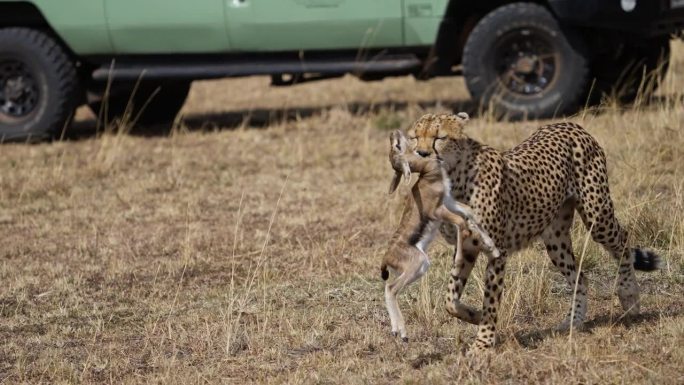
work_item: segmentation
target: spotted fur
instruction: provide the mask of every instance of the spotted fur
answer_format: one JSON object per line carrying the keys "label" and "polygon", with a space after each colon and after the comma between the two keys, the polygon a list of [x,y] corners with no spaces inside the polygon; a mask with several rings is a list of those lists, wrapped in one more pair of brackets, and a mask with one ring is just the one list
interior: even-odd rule
{"label": "spotted fur", "polygon": [[[562,274],[573,289],[577,281],[575,301],[559,329],[582,326],[586,318],[587,306],[587,290],[584,274],[580,272],[578,277],[570,234],[574,213],[577,212],[595,241],[600,244],[612,255],[619,265],[617,294],[626,313],[635,314],[639,312],[639,288],[634,275],[634,269],[652,271],[658,267],[661,258],[651,251],[627,247],[627,234],[616,219],[608,184],[605,154],[596,140],[580,126],[569,122],[557,123],[541,127],[527,139],[512,149],[502,152],[478,142],[464,134],[462,127],[449,124],[454,115],[425,115],[408,131],[409,145],[419,154],[426,157],[435,156],[442,160],[452,186],[451,193],[454,199],[470,206],[475,212],[482,227],[491,237],[502,253],[502,257],[489,260],[486,270],[483,311],[470,317],[479,324],[475,347],[476,351],[494,346],[498,310],[504,285],[504,269],[508,256],[530,244],[534,239],[541,237],[552,263]],[[462,258],[454,260],[447,298],[447,311],[458,303],[478,254],[476,240],[465,239]],[[452,227],[444,223],[440,230],[449,243],[457,244],[457,231]]]}

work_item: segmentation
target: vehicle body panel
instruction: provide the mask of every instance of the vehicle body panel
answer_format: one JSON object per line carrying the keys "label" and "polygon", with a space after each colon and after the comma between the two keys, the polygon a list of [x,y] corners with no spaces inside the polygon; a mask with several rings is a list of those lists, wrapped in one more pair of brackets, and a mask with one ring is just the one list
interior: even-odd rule
{"label": "vehicle body panel", "polygon": [[224,0],[104,0],[106,17],[115,54],[156,54],[179,53],[208,53],[229,51],[230,48],[225,28],[224,12]]}
{"label": "vehicle body panel", "polygon": [[448,0],[199,0],[192,2],[181,0],[33,0],[26,0],[36,6],[55,31],[73,51],[81,55],[114,54],[161,54],[243,52],[267,52],[375,48],[411,46],[429,46],[433,43]]}
{"label": "vehicle body panel", "polygon": [[[483,15],[504,2],[497,0],[485,0],[474,2],[467,0],[197,0],[193,2],[179,0],[0,0],[0,4],[17,3],[34,4],[54,31],[74,53],[80,56],[107,55],[202,54],[313,51],[357,50],[362,48],[377,49],[404,47],[429,47],[436,43],[445,50],[461,48],[454,44],[467,33],[465,16]],[[548,6],[562,22],[583,27],[609,29],[641,36],[666,35],[684,28],[684,0],[643,1],[623,0],[548,0]],[[460,53],[440,52],[439,57],[458,59]],[[627,11],[629,3],[635,5]]]}
{"label": "vehicle body panel", "polygon": [[226,0],[226,18],[228,35],[234,50],[259,52],[270,51],[288,51],[334,49],[352,49],[382,47],[398,47],[403,45],[402,0]]}

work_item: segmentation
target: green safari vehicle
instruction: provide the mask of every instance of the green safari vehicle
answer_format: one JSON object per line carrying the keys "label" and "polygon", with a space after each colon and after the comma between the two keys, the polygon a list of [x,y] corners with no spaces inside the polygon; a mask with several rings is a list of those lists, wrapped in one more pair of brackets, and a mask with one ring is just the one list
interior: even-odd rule
{"label": "green safari vehicle", "polygon": [[[664,74],[669,53],[669,38],[684,26],[684,0],[537,0],[528,2],[478,0],[0,0],[0,141],[41,139],[58,136],[68,125],[76,107],[85,104],[110,118],[131,112],[140,122],[154,124],[172,121],[184,103],[192,80],[257,75],[271,75],[273,85],[283,86],[352,73],[364,80],[411,75],[424,79],[439,76],[463,75],[473,98],[509,117],[546,117],[571,111],[586,100],[590,87],[593,94],[619,89],[625,99],[633,98],[647,73]],[[627,73],[635,74],[637,78],[627,82]]]}

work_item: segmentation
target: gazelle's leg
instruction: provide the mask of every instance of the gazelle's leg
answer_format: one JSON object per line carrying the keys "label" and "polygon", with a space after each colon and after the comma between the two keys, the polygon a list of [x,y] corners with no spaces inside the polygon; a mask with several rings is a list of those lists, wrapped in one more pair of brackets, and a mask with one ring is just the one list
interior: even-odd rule
{"label": "gazelle's leg", "polygon": [[424,275],[430,264],[426,254],[415,247],[412,252],[415,256],[408,265],[403,273],[392,282],[386,285],[385,294],[387,307],[390,314],[390,321],[392,325],[392,330],[393,334],[399,333],[403,340],[407,343],[408,339],[404,319],[398,304],[397,295],[406,287]]}
{"label": "gazelle's leg", "polygon": [[461,218],[459,221],[459,226],[462,226],[463,221],[476,221],[475,215],[472,209],[467,205],[462,203],[455,200],[447,193],[444,198],[443,205],[448,211],[457,216]]}
{"label": "gazelle's leg", "polygon": [[450,196],[446,196],[444,200],[444,205],[437,210],[438,216],[444,221],[451,223],[461,230],[465,229],[467,226],[473,234],[473,238],[479,241],[478,247],[492,258],[496,258],[500,256],[500,252],[491,238],[481,227],[476,220],[475,215],[469,206],[457,201],[453,200]]}
{"label": "gazelle's leg", "polygon": [[392,334],[396,336],[398,333],[398,319],[400,315],[398,309],[398,305],[396,299],[396,293],[391,290],[393,284],[399,277],[394,279],[391,284],[388,280],[385,285],[385,297],[386,307],[390,318],[391,330]]}
{"label": "gazelle's leg", "polygon": [[473,221],[468,221],[468,225],[475,239],[476,239],[480,242],[477,245],[480,249],[483,252],[490,258],[499,258],[501,255],[501,251],[497,247],[494,241],[490,237],[479,225],[479,224]]}

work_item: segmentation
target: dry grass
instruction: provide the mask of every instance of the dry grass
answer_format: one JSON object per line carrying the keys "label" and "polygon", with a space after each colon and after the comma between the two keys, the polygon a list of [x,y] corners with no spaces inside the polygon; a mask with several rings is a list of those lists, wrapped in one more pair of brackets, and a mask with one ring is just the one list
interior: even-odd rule
{"label": "dry grass", "polygon": [[[611,106],[573,118],[595,135],[608,154],[612,192],[619,217],[637,243],[656,248],[668,262],[662,272],[637,275],[643,290],[643,316],[625,323],[614,293],[616,264],[590,241],[585,248],[586,231],[578,226],[575,230],[575,250],[582,255],[590,284],[590,332],[555,336],[548,332],[564,315],[572,294],[537,245],[513,257],[508,267],[506,292],[499,323],[501,342],[487,365],[475,365],[460,352],[474,339],[475,328],[450,318],[441,306],[451,251],[441,241],[432,247],[432,271],[401,298],[413,342],[407,345],[391,338],[377,267],[386,242],[398,219],[401,198],[385,195],[391,174],[386,159],[388,128],[405,125],[421,113],[469,103],[461,79],[439,79],[420,84],[406,77],[366,85],[349,78],[285,89],[270,89],[263,78],[197,83],[186,109],[187,120],[169,136],[144,137],[112,132],[85,139],[38,145],[3,145],[0,151],[0,382],[5,383],[286,383],[646,383],[675,384],[684,382],[684,180],[683,92],[684,54],[678,45],[675,63],[662,91],[663,101],[624,110]],[[540,122],[498,123],[480,115],[469,128],[472,135],[500,149],[512,146],[530,134]],[[473,304],[481,298],[482,260],[468,288],[466,300]]]}

